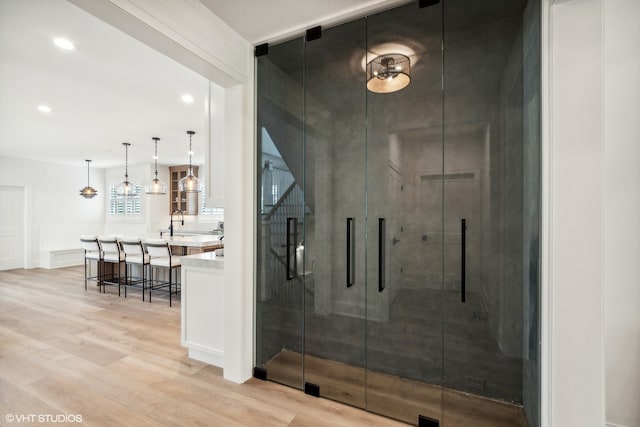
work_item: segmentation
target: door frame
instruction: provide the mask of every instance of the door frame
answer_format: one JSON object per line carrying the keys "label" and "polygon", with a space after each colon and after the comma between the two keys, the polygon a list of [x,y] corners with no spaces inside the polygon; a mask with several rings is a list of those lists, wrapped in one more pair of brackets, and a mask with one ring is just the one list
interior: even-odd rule
{"label": "door frame", "polygon": [[22,190],[22,201],[23,223],[22,236],[23,242],[22,265],[22,269],[33,268],[31,256],[32,242],[31,243],[32,226],[31,203],[30,204],[32,190],[30,185],[10,185],[0,184],[0,187],[7,188],[16,188]]}

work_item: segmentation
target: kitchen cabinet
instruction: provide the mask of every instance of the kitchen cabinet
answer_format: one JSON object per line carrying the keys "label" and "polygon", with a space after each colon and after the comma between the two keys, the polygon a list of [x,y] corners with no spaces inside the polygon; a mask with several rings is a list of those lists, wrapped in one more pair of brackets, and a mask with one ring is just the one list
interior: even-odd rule
{"label": "kitchen cabinet", "polygon": [[[197,215],[199,210],[199,193],[187,193],[179,191],[179,180],[187,175],[189,166],[187,165],[169,167],[170,174],[169,187],[170,196],[169,201],[170,204],[169,215],[176,210],[181,210],[184,215]],[[193,172],[198,177],[198,166],[192,166]]]}

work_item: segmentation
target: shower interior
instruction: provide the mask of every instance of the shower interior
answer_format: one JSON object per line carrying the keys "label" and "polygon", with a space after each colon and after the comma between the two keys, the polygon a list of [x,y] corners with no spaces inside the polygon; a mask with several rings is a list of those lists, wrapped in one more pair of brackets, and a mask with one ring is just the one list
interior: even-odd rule
{"label": "shower interior", "polygon": [[[256,301],[256,365],[271,380],[414,424],[420,419],[438,420],[439,425],[539,426],[538,265],[539,186],[539,2],[446,0],[422,9],[416,2],[324,30],[320,39],[298,38],[270,47],[267,55],[257,57],[258,147],[258,239]],[[364,65],[373,54],[406,47],[412,59],[410,85],[398,92],[387,94],[367,93]]]}

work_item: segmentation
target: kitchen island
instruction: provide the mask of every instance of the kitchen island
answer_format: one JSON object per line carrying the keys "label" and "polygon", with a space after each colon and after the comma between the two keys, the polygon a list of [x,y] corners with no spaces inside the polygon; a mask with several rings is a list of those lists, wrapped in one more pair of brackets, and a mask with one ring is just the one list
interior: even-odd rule
{"label": "kitchen island", "polygon": [[224,368],[224,257],[216,256],[213,251],[181,257],[181,345],[187,347],[189,357],[209,364]]}

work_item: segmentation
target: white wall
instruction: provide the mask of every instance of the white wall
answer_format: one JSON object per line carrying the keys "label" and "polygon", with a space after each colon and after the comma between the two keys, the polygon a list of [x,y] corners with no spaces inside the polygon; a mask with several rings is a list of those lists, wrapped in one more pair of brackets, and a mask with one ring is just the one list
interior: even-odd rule
{"label": "white wall", "polygon": [[550,233],[551,255],[550,276],[551,308],[551,426],[600,426],[604,425],[603,370],[602,250],[603,246],[602,153],[603,148],[602,89],[602,31],[601,0],[575,0],[556,4],[551,9],[551,66],[550,75],[551,139],[550,143],[551,203],[551,228]]}
{"label": "white wall", "polygon": [[86,163],[80,158],[77,166],[64,165],[52,163],[0,157],[0,185],[21,186],[25,188],[25,226],[27,230],[28,239],[25,243],[28,252],[25,264],[27,268],[39,267],[40,250],[69,249],[80,248],[79,238],[80,234],[94,234],[103,233],[106,196],[104,192],[104,171],[91,167],[90,174],[90,185],[98,190],[98,196],[91,199],[85,199],[79,195],[79,191],[86,185],[87,175]]}
{"label": "white wall", "polygon": [[549,420],[553,426],[640,426],[640,249],[640,120],[640,25],[640,3],[635,0],[574,0],[555,3],[551,8],[550,127],[550,147],[551,217],[550,242],[551,408]]}
{"label": "white wall", "polygon": [[[170,221],[168,195],[142,195],[143,214],[137,218],[107,216],[108,186],[116,185],[124,180],[124,167],[106,169],[90,168],[90,185],[98,190],[98,195],[91,199],[84,199],[78,193],[86,184],[87,174],[86,163],[80,159],[78,166],[46,162],[0,157],[0,185],[16,186],[25,188],[25,215],[24,222],[27,233],[25,267],[30,268],[40,267],[40,251],[80,249],[79,236],[83,234],[97,235],[110,234],[144,237],[150,234],[158,234],[159,229],[166,229]],[[185,226],[176,225],[176,229],[195,230],[210,230],[216,227],[219,218],[207,218],[199,216],[185,216]],[[143,185],[153,176],[153,163],[140,165],[129,165],[129,181]],[[158,165],[159,177],[167,183],[169,177],[169,167]]]}
{"label": "white wall", "polygon": [[[142,214],[139,216],[118,216],[105,214],[105,220],[104,233],[124,236],[139,237],[143,237],[154,232],[158,233],[157,229],[153,230],[153,223],[158,223],[151,218],[153,218],[152,211],[159,209],[160,199],[164,199],[164,209],[161,211],[163,216],[169,211],[167,195],[157,196],[152,196],[143,194],[141,198],[142,204]],[[144,193],[144,184],[151,179],[153,166],[148,164],[140,165],[128,165],[128,180],[133,184],[140,184]],[[107,193],[110,186],[117,185],[125,180],[123,167],[105,169],[105,194]],[[159,174],[166,182],[166,178]]]}
{"label": "white wall", "polygon": [[640,0],[604,0],[604,239],[604,259],[605,339],[606,419],[611,425],[628,426],[640,426],[640,80]]}

